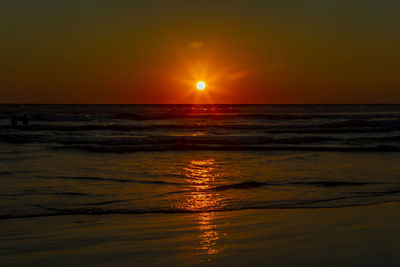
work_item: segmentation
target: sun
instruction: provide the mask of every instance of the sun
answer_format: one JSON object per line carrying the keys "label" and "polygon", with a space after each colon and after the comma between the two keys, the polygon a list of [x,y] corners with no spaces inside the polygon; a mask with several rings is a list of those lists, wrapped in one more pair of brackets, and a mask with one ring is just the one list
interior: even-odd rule
{"label": "sun", "polygon": [[202,81],[198,81],[200,82],[197,82],[196,86],[198,90],[204,90],[206,87],[206,83]]}

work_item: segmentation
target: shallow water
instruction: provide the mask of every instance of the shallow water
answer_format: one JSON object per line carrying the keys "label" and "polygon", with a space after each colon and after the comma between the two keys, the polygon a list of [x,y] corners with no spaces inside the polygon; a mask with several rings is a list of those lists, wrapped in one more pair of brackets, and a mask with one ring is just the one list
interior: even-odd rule
{"label": "shallow water", "polygon": [[400,190],[398,154],[385,152],[366,153],[320,152],[227,152],[215,151],[189,152],[141,152],[129,154],[111,154],[68,151],[43,151],[38,147],[31,145],[19,151],[7,145],[2,147],[2,153],[8,157],[0,163],[2,167],[0,196],[2,200],[0,204],[0,218],[7,218],[77,214],[88,214],[92,215],[111,214],[174,213],[254,209],[340,207],[366,205],[400,200]]}
{"label": "shallow water", "polygon": [[255,265],[262,266],[397,266],[400,259],[398,252],[400,244],[400,221],[399,204],[382,204],[373,206],[324,209],[251,210],[176,214],[106,215],[80,215],[0,220],[0,261],[2,266],[86,266],[90,265],[103,266],[152,266],[156,265],[171,266],[202,266],[206,265],[241,266]]}

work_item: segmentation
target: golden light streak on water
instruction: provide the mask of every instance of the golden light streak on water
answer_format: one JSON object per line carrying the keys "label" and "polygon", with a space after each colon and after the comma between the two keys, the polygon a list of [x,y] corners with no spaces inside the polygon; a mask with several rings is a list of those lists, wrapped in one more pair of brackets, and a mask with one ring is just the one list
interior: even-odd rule
{"label": "golden light streak on water", "polygon": [[[219,254],[223,250],[218,244],[218,240],[222,237],[214,221],[215,219],[215,213],[213,210],[222,208],[221,200],[216,192],[208,189],[213,187],[216,179],[218,176],[217,171],[218,167],[214,159],[207,159],[205,160],[191,160],[184,169],[187,182],[191,184],[191,191],[188,195],[184,203],[185,208],[189,211],[195,212],[200,211],[205,211],[195,214],[197,215],[200,243],[197,249],[208,256]],[[209,262],[212,258],[208,258]]]}

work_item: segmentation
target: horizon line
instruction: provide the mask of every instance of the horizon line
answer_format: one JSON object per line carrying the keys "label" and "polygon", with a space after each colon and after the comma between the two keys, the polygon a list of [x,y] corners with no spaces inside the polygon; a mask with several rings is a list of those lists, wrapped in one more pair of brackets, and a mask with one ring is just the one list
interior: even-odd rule
{"label": "horizon line", "polygon": [[0,105],[400,105],[400,102],[396,103],[381,103],[376,103],[0,103]]}

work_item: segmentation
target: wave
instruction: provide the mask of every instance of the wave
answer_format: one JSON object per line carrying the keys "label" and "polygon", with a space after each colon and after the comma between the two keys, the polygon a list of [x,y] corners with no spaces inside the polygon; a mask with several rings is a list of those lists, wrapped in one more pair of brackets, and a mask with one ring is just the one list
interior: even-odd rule
{"label": "wave", "polygon": [[56,177],[48,176],[36,176],[39,178],[55,179],[55,178],[59,179],[74,180],[84,180],[91,181],[104,182],[102,181],[111,182],[119,182],[126,183],[133,182],[130,180],[121,179],[111,178],[91,177],[83,176],[80,177],[76,176],[54,176]]}
{"label": "wave", "polygon": [[122,153],[145,152],[156,152],[179,151],[303,151],[326,152],[400,152],[400,147],[398,146],[379,145],[375,146],[262,146],[240,145],[217,145],[195,144],[178,144],[152,145],[139,145],[133,146],[125,145],[113,146],[91,145],[80,145],[58,146],[52,146],[51,148],[55,150],[80,150],[89,152],[106,153]]}
{"label": "wave", "polygon": [[95,177],[81,176],[37,176],[37,178],[48,179],[56,179],[75,180],[82,181],[82,180],[98,182],[107,182],[128,183],[132,183],[151,184],[174,185],[180,185],[183,183],[172,182],[168,181],[152,180],[133,180],[114,178]]}
{"label": "wave", "polygon": [[242,183],[238,183],[227,185],[223,185],[211,188],[211,190],[221,191],[225,190],[236,189],[247,189],[261,187],[267,185],[268,185],[268,183],[252,182],[244,182]]}
{"label": "wave", "polygon": [[201,136],[180,136],[154,135],[148,134],[140,136],[107,136],[87,135],[83,134],[75,135],[36,134],[27,132],[28,133],[0,133],[0,142],[15,144],[38,143],[48,144],[50,148],[58,150],[72,149],[92,152],[121,153],[147,151],[159,151],[212,150],[227,151],[231,150],[238,151],[328,151],[349,152],[353,151],[366,152],[400,152],[400,136],[392,136],[384,137],[380,136],[352,137],[331,136],[323,135],[301,135],[285,137],[286,136],[263,136],[259,134],[249,135],[216,135],[208,134]]}
{"label": "wave", "polygon": [[[32,218],[37,217],[66,216],[64,215],[89,215],[93,216],[106,215],[128,215],[151,214],[155,214],[159,213],[164,214],[201,213],[208,212],[221,212],[245,210],[280,209],[316,209],[339,208],[363,206],[367,206],[400,201],[398,198],[386,199],[385,196],[392,195],[396,195],[400,194],[400,190],[391,190],[391,191],[375,193],[368,193],[361,195],[357,195],[329,198],[322,199],[302,200],[260,203],[261,202],[249,202],[244,205],[238,206],[226,206],[222,207],[218,206],[194,210],[191,209],[171,207],[161,208],[136,209],[102,208],[98,207],[94,208],[59,208],[47,207],[40,205],[35,205],[35,207],[39,207],[46,211],[27,214],[0,214],[0,219]],[[97,203],[99,206],[121,201],[117,200],[115,201],[106,201]],[[87,203],[90,206],[94,203]]]}
{"label": "wave", "polygon": [[30,117],[31,121],[44,122],[83,122],[108,120],[131,121],[191,119],[250,119],[274,121],[289,120],[330,119],[400,119],[400,105],[0,105],[0,119],[8,120],[13,114],[20,116],[26,114]]}
{"label": "wave", "polygon": [[234,113],[229,113],[180,113],[158,114],[147,116],[134,113],[119,113],[114,116],[115,119],[134,120],[157,120],[180,119],[246,119],[269,120],[297,120],[320,119],[395,119],[400,119],[400,113],[329,113],[286,113],[282,114],[278,113]]}
{"label": "wave", "polygon": [[51,194],[60,195],[75,196],[87,196],[89,195],[85,193],[75,192],[56,192],[54,193],[48,193]]}
{"label": "wave", "polygon": [[[278,110],[275,112],[249,112],[249,110],[234,110],[230,109],[222,110],[209,110],[203,111],[181,110],[173,111],[163,110],[159,111],[142,109],[137,112],[114,112],[110,111],[106,112],[97,112],[89,109],[87,113],[83,111],[70,113],[65,111],[55,110],[53,112],[35,111],[28,113],[31,121],[44,122],[83,122],[105,120],[149,121],[156,120],[197,119],[250,119],[274,121],[287,120],[331,119],[400,119],[400,112],[364,112],[360,113],[352,112],[336,112],[332,113],[322,112],[298,112],[281,112],[284,110]],[[0,119],[8,119],[13,113],[9,113],[0,115]]]}
{"label": "wave", "polygon": [[314,136],[305,136],[285,138],[262,137],[258,136],[199,136],[191,137],[183,136],[185,137],[167,136],[144,136],[142,137],[112,138],[108,138],[92,140],[76,140],[71,139],[61,140],[55,140],[52,142],[70,145],[86,145],[90,144],[95,145],[113,146],[118,145],[155,145],[178,144],[184,145],[187,144],[193,144],[222,145],[251,145],[274,144],[294,144],[317,143],[332,141],[339,141],[340,139],[330,137]]}
{"label": "wave", "polygon": [[[129,144],[152,144],[174,142],[173,138],[181,143],[215,143],[232,144],[236,143],[245,144],[302,144],[306,143],[335,141],[335,138],[320,135],[339,134],[359,134],[386,133],[400,131],[400,120],[386,122],[365,122],[353,124],[351,122],[341,123],[300,124],[278,125],[236,124],[188,124],[148,125],[133,125],[113,124],[103,125],[99,124],[93,125],[33,125],[14,127],[7,125],[0,125],[0,141],[14,144],[35,142],[40,143],[51,142],[69,144],[94,143],[111,145],[124,143]],[[94,134],[90,131],[108,131],[121,132],[131,135],[124,138],[114,136],[122,133],[104,133],[109,136],[97,137],[98,133]],[[178,131],[185,133],[192,132],[204,132],[203,136],[184,136],[168,135]],[[380,141],[400,141],[400,136],[395,136],[390,139],[379,137]],[[267,136],[278,134],[293,134],[302,136],[284,137]],[[56,135],[57,132],[63,132],[63,135]],[[303,136],[310,133],[315,136]]]}
{"label": "wave", "polygon": [[[238,190],[246,190],[263,187],[276,187],[299,186],[322,187],[356,187],[374,185],[399,185],[396,183],[372,182],[359,182],[337,181],[316,181],[308,182],[304,181],[294,182],[284,182],[276,183],[266,182],[248,181],[250,182],[245,182],[222,185],[204,189],[197,189],[197,191],[215,191]],[[176,194],[180,194],[189,192],[191,191],[185,190],[176,191],[164,193],[164,195]],[[367,193],[365,192],[355,192],[358,194]],[[380,193],[378,192],[372,192],[375,193]]]}
{"label": "wave", "polygon": [[[250,189],[262,187],[283,186],[305,186],[328,187],[364,186],[371,185],[397,185],[397,183],[371,182],[360,182],[338,181],[314,181],[306,182],[308,181],[285,182],[276,183],[266,182],[248,181],[250,182],[245,182],[222,185],[206,189],[203,191],[222,191],[236,189]],[[61,179],[83,181],[105,182],[128,183],[150,184],[155,185],[170,185],[177,186],[188,185],[187,183],[181,182],[182,183],[176,182],[157,180],[131,180],[111,178],[96,177],[74,176],[37,176],[37,178],[48,179]],[[89,195],[85,193],[74,192],[45,192],[45,194],[68,195]],[[165,193],[166,194],[170,194],[187,193],[187,190],[183,190],[181,191],[176,191]],[[21,196],[26,194],[27,192],[22,193],[24,194],[14,195],[17,196]]]}
{"label": "wave", "polygon": [[355,131],[368,130],[372,131],[376,128],[381,131],[385,130],[400,130],[400,119],[390,120],[371,120],[370,118],[366,120],[351,120],[328,122],[310,122],[278,124],[261,124],[256,122],[243,124],[222,122],[211,120],[213,123],[202,123],[196,122],[168,124],[149,124],[145,125],[131,124],[106,123],[96,124],[35,124],[14,126],[8,125],[0,125],[0,130],[5,130],[9,129],[23,131],[98,131],[102,130],[125,131],[144,131],[162,129],[211,129],[244,130],[266,130],[275,133],[283,132],[315,130],[350,131]]}
{"label": "wave", "polygon": [[245,135],[217,135],[209,134],[198,136],[177,136],[144,134],[146,135],[111,136],[85,135],[87,134],[72,135],[68,134],[60,135],[51,134],[19,133],[0,133],[0,142],[15,144],[38,143],[49,144],[55,149],[71,148],[96,152],[119,152],[187,150],[276,150],[328,151],[397,151],[400,140],[400,136],[376,137],[347,137],[323,135],[272,136],[263,136],[259,133],[252,135],[249,133]]}
{"label": "wave", "polygon": [[369,185],[384,184],[386,183],[374,182],[359,182],[337,181],[324,181],[302,182],[296,182],[274,183],[263,183],[253,181],[255,182],[247,182],[231,184],[227,185],[223,185],[212,188],[208,190],[214,190],[219,191],[235,189],[248,189],[266,186],[288,186],[293,185],[310,186],[327,187],[331,187],[354,186],[362,186]]}
{"label": "wave", "polygon": [[113,200],[109,201],[95,202],[90,203],[78,204],[78,206],[96,206],[107,205],[117,203],[127,202],[130,200]]}
{"label": "wave", "polygon": [[76,192],[52,192],[34,191],[25,191],[22,193],[14,193],[0,194],[1,197],[22,197],[28,195],[52,195],[71,196],[88,196],[90,195],[86,193]]}

